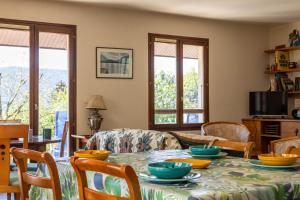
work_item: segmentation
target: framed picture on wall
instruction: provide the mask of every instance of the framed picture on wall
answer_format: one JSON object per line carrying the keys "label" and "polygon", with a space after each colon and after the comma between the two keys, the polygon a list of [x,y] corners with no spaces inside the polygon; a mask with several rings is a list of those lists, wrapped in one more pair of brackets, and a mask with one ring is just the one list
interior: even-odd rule
{"label": "framed picture on wall", "polygon": [[133,49],[114,48],[100,47],[96,47],[96,78],[113,78],[128,79],[132,79],[133,77]]}

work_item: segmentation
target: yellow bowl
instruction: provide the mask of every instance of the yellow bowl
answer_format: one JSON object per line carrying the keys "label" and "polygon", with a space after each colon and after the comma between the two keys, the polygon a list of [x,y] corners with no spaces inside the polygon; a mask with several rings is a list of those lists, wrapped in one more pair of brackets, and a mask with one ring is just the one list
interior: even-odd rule
{"label": "yellow bowl", "polygon": [[81,151],[74,152],[74,156],[80,158],[88,158],[100,160],[106,160],[108,157],[110,153],[110,151],[102,150],[79,150]]}
{"label": "yellow bowl", "polygon": [[259,156],[258,154],[258,158],[262,163],[262,164],[266,165],[281,166],[285,166],[294,164],[296,162],[298,155],[294,154],[280,154],[282,155],[274,154],[260,154]]}
{"label": "yellow bowl", "polygon": [[192,164],[192,168],[195,169],[207,168],[211,163],[211,161],[209,160],[205,160],[189,159],[168,159],[164,161],[171,162],[183,162]]}

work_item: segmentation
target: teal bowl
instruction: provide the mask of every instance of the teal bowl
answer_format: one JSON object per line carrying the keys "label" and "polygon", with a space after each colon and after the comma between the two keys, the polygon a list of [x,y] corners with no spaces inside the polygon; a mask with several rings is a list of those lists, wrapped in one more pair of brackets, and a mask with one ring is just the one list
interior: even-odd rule
{"label": "teal bowl", "polygon": [[190,163],[178,162],[155,162],[157,163],[152,163],[148,165],[148,169],[151,175],[153,175],[161,179],[179,179],[183,177],[191,172],[192,166]]}
{"label": "teal bowl", "polygon": [[195,155],[217,155],[221,151],[220,147],[216,146],[212,146],[209,148],[203,148],[207,146],[203,145],[195,145],[197,146],[192,146],[190,149],[192,154]]}

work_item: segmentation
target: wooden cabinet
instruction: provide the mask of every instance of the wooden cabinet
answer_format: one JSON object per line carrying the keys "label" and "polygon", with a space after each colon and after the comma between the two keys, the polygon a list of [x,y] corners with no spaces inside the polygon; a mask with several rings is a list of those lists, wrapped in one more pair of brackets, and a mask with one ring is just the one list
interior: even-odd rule
{"label": "wooden cabinet", "polygon": [[283,121],[285,122],[281,122],[281,137],[286,137],[297,136],[299,133],[300,127],[300,123],[298,122],[289,122],[289,121],[287,122]]}
{"label": "wooden cabinet", "polygon": [[260,119],[258,118],[254,119],[248,118],[250,119],[242,119],[243,124],[249,129],[251,133],[250,140],[255,142],[255,147],[254,152],[258,154],[261,153],[265,153],[270,151],[270,141],[286,137],[296,136],[300,135],[300,120],[288,119]]}

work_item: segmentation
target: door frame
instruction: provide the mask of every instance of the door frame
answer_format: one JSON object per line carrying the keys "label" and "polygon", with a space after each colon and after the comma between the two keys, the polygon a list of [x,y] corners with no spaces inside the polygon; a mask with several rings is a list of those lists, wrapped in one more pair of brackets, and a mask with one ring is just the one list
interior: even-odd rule
{"label": "door frame", "polygon": [[76,25],[61,24],[31,21],[0,18],[0,23],[9,24],[20,25],[24,25],[29,27],[30,35],[30,47],[29,45],[30,53],[30,96],[29,100],[30,106],[29,105],[30,111],[29,115],[30,117],[30,128],[33,129],[33,132],[36,136],[38,133],[38,109],[37,111],[39,96],[38,77],[39,69],[39,32],[44,32],[63,33],[69,35],[69,68],[68,72],[69,82],[69,134],[69,151],[71,156],[76,148],[76,141],[70,136],[76,133],[77,122],[76,124],[77,114],[76,110],[77,106],[77,92],[76,83],[77,79],[76,66],[76,49],[77,27]]}

